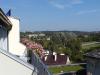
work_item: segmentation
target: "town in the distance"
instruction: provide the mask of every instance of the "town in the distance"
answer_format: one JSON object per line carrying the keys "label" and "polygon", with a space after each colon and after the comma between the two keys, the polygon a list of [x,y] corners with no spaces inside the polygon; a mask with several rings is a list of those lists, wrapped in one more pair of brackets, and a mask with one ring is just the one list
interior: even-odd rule
{"label": "town in the distance", "polygon": [[[99,66],[96,66],[100,64],[95,64],[98,63],[99,59],[96,58],[99,58],[100,41],[100,32],[95,31],[91,32],[81,31],[38,31],[30,32],[32,31],[28,31],[24,32],[20,32],[20,34],[21,42],[27,46],[27,47],[31,46],[30,49],[32,49],[32,46],[30,45],[34,44],[33,46],[33,50],[36,50],[36,52],[39,56],[43,63],[48,66],[49,71],[55,74],[59,73],[60,74],[64,73],[64,75],[70,74],[83,75],[90,75],[92,74],[91,69],[97,73],[98,75],[98,72],[96,72]],[[34,45],[38,45],[38,46],[42,48],[34,49]],[[92,65],[97,65],[95,66],[97,67],[92,67]],[[87,73],[87,71],[91,71]]]}
{"label": "town in the distance", "polygon": [[65,30],[59,31],[26,31],[24,32],[20,31],[20,19],[15,17],[11,15],[11,10],[9,10],[7,14],[0,8],[0,75],[99,75],[100,73],[100,31],[69,31]]}

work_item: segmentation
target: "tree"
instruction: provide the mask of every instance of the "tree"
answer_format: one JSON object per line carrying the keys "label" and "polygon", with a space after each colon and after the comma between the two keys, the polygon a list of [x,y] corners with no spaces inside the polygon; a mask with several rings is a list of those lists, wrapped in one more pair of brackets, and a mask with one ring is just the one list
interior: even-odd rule
{"label": "tree", "polygon": [[67,47],[70,48],[71,52],[71,59],[75,61],[80,60],[78,59],[82,60],[78,57],[82,57],[80,56],[81,54],[81,43],[79,39],[71,39],[73,40],[69,40],[67,44]]}

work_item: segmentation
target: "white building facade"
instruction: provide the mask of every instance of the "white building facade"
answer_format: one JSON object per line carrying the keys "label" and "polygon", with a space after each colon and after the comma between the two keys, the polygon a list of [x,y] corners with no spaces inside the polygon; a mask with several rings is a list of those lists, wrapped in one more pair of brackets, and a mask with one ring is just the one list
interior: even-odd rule
{"label": "white building facade", "polygon": [[8,15],[8,17],[4,14],[2,10],[0,8],[0,75],[50,75],[50,74],[45,66],[41,61],[39,57],[37,55],[33,54],[34,56],[34,64],[32,65],[24,61],[27,61],[27,49],[25,45],[24,47],[24,45],[20,43],[20,31],[19,27],[20,23],[20,20],[10,16],[10,18]]}
{"label": "white building facade", "polygon": [[[37,69],[35,69],[35,67],[26,62],[22,61],[24,60],[19,59],[19,57],[17,57],[13,54],[11,54],[15,52],[11,51],[11,53],[9,53],[9,41],[10,43],[9,38],[9,34],[12,27],[12,25],[10,21],[4,13],[0,7],[0,75],[37,75]],[[15,39],[16,41],[16,38]]]}
{"label": "white building facade", "polygon": [[[27,56],[27,49],[25,45],[24,47],[24,45],[20,43],[20,28],[19,30],[20,26],[19,28],[20,22],[20,20],[13,17],[8,17],[3,13],[1,13],[1,17],[2,16],[0,20],[0,47],[1,49],[9,52],[13,54],[14,55],[18,56],[26,61],[27,61],[26,54]],[[10,25],[9,27],[7,26]],[[10,30],[9,28],[10,26]]]}
{"label": "white building facade", "polygon": [[28,53],[26,52],[27,50],[26,46],[24,46],[24,45],[20,43],[20,28],[19,30],[20,26],[19,28],[20,24],[20,20],[16,18],[9,16],[11,17],[8,17],[12,24],[12,28],[9,33],[8,37],[9,43],[9,52],[13,54],[21,57],[25,56],[25,53]]}

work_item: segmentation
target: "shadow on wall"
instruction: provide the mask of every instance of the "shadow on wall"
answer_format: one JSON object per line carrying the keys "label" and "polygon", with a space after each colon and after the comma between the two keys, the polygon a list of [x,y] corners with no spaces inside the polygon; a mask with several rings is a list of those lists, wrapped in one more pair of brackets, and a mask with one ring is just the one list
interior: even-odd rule
{"label": "shadow on wall", "polygon": [[0,48],[6,50],[7,50],[7,30],[2,26],[0,26]]}

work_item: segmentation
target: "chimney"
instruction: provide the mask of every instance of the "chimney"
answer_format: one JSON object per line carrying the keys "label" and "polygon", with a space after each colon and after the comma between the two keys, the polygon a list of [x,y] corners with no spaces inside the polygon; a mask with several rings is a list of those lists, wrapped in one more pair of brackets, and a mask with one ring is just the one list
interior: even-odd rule
{"label": "chimney", "polygon": [[57,53],[55,52],[53,52],[55,62],[57,59]]}

